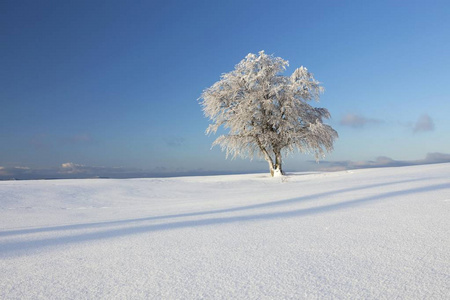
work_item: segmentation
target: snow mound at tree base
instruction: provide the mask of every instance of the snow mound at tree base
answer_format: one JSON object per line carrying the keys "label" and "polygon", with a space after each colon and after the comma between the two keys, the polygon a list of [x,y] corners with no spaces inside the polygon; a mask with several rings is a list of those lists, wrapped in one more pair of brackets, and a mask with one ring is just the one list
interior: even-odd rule
{"label": "snow mound at tree base", "polygon": [[283,175],[280,169],[275,169],[273,172],[273,177],[279,177],[283,176]]}

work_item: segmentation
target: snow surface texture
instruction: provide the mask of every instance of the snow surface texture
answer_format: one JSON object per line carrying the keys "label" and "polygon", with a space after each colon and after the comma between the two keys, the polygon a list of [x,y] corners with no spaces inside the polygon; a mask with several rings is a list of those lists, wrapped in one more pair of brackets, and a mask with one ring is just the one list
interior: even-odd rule
{"label": "snow surface texture", "polygon": [[138,298],[169,299],[303,299],[329,298],[366,299],[449,299],[450,288],[450,164],[349,171],[330,173],[300,173],[275,179],[263,174],[155,179],[14,181],[0,182],[0,299],[134,299]]}

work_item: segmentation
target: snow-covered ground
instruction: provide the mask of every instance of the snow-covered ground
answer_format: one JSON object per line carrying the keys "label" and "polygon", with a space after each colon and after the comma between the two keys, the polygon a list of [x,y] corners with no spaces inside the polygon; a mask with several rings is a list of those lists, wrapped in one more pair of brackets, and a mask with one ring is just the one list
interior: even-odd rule
{"label": "snow-covered ground", "polygon": [[0,182],[0,299],[133,299],[142,298],[165,299],[278,299],[286,298],[403,299],[450,299],[450,163],[397,168],[370,169],[329,173],[292,174],[282,179],[274,179],[262,174],[150,179],[103,179]]}

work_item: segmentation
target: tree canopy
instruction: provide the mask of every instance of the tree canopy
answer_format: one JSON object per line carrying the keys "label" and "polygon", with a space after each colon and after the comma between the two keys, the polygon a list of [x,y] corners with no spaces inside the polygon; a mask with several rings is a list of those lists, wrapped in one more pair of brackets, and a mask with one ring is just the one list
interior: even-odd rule
{"label": "tree canopy", "polygon": [[320,84],[305,67],[297,68],[290,77],[281,75],[286,69],[288,62],[279,57],[268,55],[261,51],[258,55],[250,53],[240,62],[236,65],[233,71],[222,74],[221,79],[210,87],[204,90],[200,98],[204,113],[212,122],[206,130],[206,134],[215,133],[221,126],[229,132],[220,136],[214,141],[213,145],[218,145],[226,152],[226,156],[249,158],[260,157],[268,161],[271,175],[283,174],[282,165],[282,154],[287,154],[297,150],[303,153],[311,153],[315,155],[316,160],[323,157],[325,153],[333,150],[333,142],[338,136],[337,132],[330,126],[323,123],[323,119],[330,119],[330,114],[327,109],[314,107],[309,104],[312,100],[319,101],[323,88]]}

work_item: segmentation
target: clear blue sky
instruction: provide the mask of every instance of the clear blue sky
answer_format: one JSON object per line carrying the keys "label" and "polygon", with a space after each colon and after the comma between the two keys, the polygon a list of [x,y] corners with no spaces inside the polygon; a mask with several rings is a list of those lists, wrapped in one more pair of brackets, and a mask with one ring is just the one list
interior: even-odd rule
{"label": "clear blue sky", "polygon": [[[219,148],[209,149],[215,137],[203,135],[209,121],[204,118],[197,100],[203,90],[217,81],[222,73],[231,71],[237,63],[247,55],[262,50],[290,61],[288,74],[301,65],[306,66],[324,86],[326,90],[318,105],[330,109],[333,118],[328,122],[338,131],[340,137],[327,161],[368,161],[383,156],[402,161],[421,160],[429,153],[450,153],[450,103],[450,1],[438,1],[38,1],[2,0],[0,4],[0,175],[8,176],[15,172],[39,172],[34,170],[80,173],[96,168],[106,174],[110,170],[142,170],[152,173],[194,173],[199,170],[215,172],[242,172],[268,169],[265,162],[243,160],[227,161]],[[286,161],[285,169],[302,171],[315,168],[311,156],[296,154]]]}

